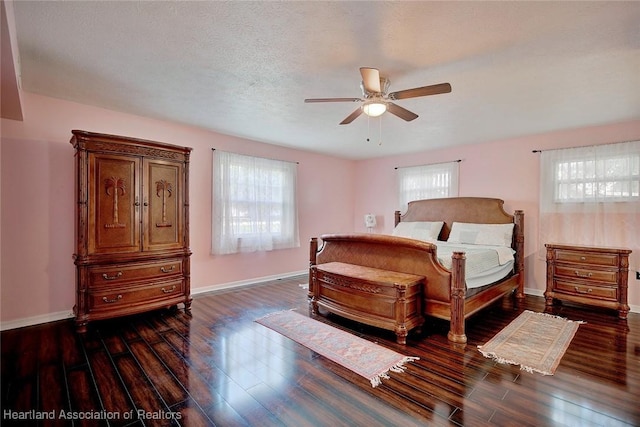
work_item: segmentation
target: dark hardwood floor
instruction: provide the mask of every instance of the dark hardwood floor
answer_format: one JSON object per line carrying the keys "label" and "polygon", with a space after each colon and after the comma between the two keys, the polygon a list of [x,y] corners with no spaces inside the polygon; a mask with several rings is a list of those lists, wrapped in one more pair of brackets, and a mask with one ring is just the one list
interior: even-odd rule
{"label": "dark hardwood floor", "polygon": [[[116,320],[92,323],[86,336],[76,336],[72,320],[1,332],[2,362],[2,425],[129,425],[307,426],[410,426],[439,425],[588,426],[640,425],[640,314],[630,313],[628,321],[619,321],[613,312],[564,304],[553,309],[555,313],[572,320],[584,320],[554,376],[526,373],[515,366],[498,364],[483,357],[476,348],[502,329],[524,309],[544,311],[543,298],[530,296],[517,308],[509,298],[467,321],[468,345],[453,345],[446,340],[447,324],[429,319],[421,335],[410,334],[406,347],[396,344],[394,333],[372,328],[331,316],[321,320],[420,360],[409,364],[405,373],[394,373],[375,389],[367,380],[253,321],[272,311],[294,308],[307,315],[307,291],[298,285],[306,282],[306,275],[235,290],[194,297],[192,318],[180,310],[164,310]],[[16,416],[42,417],[53,415],[54,421],[9,420]]]}

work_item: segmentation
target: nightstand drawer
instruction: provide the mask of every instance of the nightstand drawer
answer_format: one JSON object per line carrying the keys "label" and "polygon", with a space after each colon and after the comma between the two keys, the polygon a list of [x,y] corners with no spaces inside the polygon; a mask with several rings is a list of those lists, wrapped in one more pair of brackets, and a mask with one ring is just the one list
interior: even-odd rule
{"label": "nightstand drawer", "polygon": [[586,296],[594,298],[608,299],[614,301],[616,301],[618,297],[617,291],[617,287],[596,286],[571,282],[565,282],[557,280],[555,284],[555,291],[580,296]]}
{"label": "nightstand drawer", "polygon": [[555,272],[556,277],[563,277],[575,279],[581,279],[598,282],[607,283],[614,285],[617,285],[618,277],[617,271],[600,270],[581,268],[578,266],[556,265]]}
{"label": "nightstand drawer", "polygon": [[582,264],[608,266],[614,267],[618,265],[619,259],[618,254],[591,253],[583,251],[557,250],[556,251],[555,257],[557,261],[563,261]]}

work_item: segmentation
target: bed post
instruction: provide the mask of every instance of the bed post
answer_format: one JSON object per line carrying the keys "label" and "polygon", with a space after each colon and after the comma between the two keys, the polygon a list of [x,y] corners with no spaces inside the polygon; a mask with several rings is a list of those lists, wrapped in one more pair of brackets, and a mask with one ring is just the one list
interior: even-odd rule
{"label": "bed post", "polygon": [[448,339],[456,343],[466,343],[467,339],[465,332],[465,296],[466,292],[465,277],[465,269],[466,257],[464,252],[453,252],[452,257],[451,297],[450,306],[450,330],[448,333]]}
{"label": "bed post", "polygon": [[517,281],[518,285],[516,293],[516,298],[520,300],[525,299],[524,288],[525,269],[524,266],[524,212],[521,210],[516,210],[514,214],[516,248],[516,265],[518,276]]}
{"label": "bed post", "polygon": [[315,274],[316,258],[318,246],[318,240],[316,237],[312,237],[310,241],[310,258],[308,278],[308,288],[309,310],[309,315],[317,313],[317,306],[315,306],[314,291]]}

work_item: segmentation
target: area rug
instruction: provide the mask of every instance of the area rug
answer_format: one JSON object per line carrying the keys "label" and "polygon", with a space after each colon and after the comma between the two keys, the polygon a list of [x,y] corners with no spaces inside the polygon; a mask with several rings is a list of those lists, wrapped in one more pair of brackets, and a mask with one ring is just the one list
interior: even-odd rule
{"label": "area rug", "polygon": [[400,373],[405,371],[405,363],[418,360],[418,357],[405,356],[396,352],[321,322],[317,321],[292,310],[288,310],[269,314],[254,321],[273,330],[369,380],[374,388],[380,384],[383,379],[389,379],[388,371]]}
{"label": "area rug", "polygon": [[500,363],[520,365],[520,369],[545,375],[553,375],[578,328],[584,322],[568,320],[560,317],[544,313],[538,313],[526,310],[485,344],[477,347],[485,357],[491,358]]}

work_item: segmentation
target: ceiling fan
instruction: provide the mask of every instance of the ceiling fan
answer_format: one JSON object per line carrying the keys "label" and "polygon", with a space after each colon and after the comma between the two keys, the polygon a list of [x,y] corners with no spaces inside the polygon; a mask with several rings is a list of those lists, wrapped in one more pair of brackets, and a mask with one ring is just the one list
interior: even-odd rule
{"label": "ceiling fan", "polygon": [[364,104],[344,119],[340,124],[342,125],[350,123],[363,113],[371,117],[377,117],[388,111],[406,121],[410,121],[416,119],[418,115],[396,104],[392,101],[452,92],[450,83],[444,83],[387,93],[390,83],[386,77],[380,77],[379,70],[375,68],[361,67],[360,72],[362,76],[361,88],[363,94],[363,98],[319,98],[305,99],[304,103],[341,102],[361,102]]}

